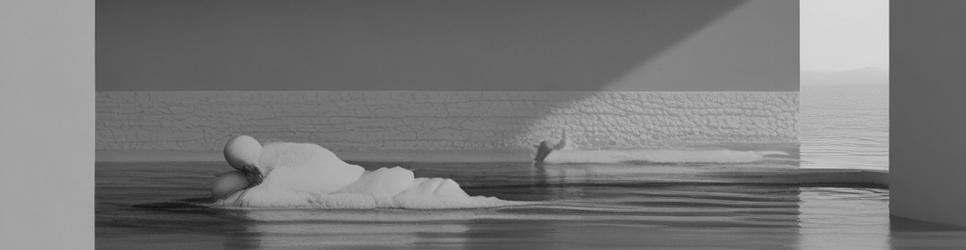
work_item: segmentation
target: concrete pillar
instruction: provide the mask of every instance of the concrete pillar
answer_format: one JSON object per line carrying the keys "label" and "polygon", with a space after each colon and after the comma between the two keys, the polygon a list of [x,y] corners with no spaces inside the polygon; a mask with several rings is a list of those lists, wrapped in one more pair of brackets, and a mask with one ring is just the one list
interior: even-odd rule
{"label": "concrete pillar", "polygon": [[891,0],[891,38],[890,143],[891,213],[896,216],[937,223],[966,226],[966,48],[966,15],[962,15],[966,7],[966,0]]}

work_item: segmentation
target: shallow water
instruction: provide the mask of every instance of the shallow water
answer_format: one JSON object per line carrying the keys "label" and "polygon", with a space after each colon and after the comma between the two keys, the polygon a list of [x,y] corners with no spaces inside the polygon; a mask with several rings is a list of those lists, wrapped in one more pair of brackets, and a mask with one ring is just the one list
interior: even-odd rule
{"label": "shallow water", "polygon": [[223,162],[119,163],[96,163],[96,246],[103,249],[138,249],[142,248],[241,249],[281,248],[288,249],[349,248],[475,249],[508,248],[553,249],[642,248],[765,249],[845,249],[966,248],[965,229],[901,224],[888,216],[888,190],[857,184],[796,185],[794,176],[777,177],[759,171],[764,168],[776,172],[800,168],[829,168],[888,169],[888,86],[803,86],[801,100],[800,149],[768,144],[767,149],[779,148],[791,155],[758,162],[738,164],[668,164],[596,165],[578,164],[535,167],[525,163],[358,163],[370,170],[398,165],[413,170],[418,177],[454,178],[471,195],[495,196],[506,200],[531,201],[531,205],[478,209],[418,210],[385,209],[363,210],[229,210],[204,207],[208,183],[215,174],[232,170]]}
{"label": "shallow water", "polygon": [[785,168],[771,163],[761,163],[769,166],[719,165],[614,165],[606,166],[572,165],[537,168],[525,163],[357,163],[370,169],[398,165],[411,169],[419,176],[453,178],[472,195],[494,196],[509,200],[534,201],[534,205],[479,209],[425,210],[378,209],[372,210],[228,210],[200,207],[184,200],[207,196],[207,183],[213,175],[231,170],[225,163],[184,162],[180,163],[98,163],[96,169],[96,246],[103,249],[168,248],[228,248],[232,249],[349,247],[372,248],[481,248],[592,249],[606,247],[777,249],[869,248],[874,249],[889,248],[898,239],[905,239],[898,244],[917,246],[929,242],[966,246],[966,233],[957,231],[900,237],[890,230],[888,212],[888,190],[864,187],[801,187],[797,185],[765,185],[752,178],[730,178],[733,170],[748,167]]}

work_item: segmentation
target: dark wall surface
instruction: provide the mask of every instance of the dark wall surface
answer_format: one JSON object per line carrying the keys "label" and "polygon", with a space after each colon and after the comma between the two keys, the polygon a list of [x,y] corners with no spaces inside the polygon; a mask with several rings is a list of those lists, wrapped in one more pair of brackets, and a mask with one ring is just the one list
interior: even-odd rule
{"label": "dark wall surface", "polygon": [[892,0],[890,8],[891,77],[890,94],[890,210],[894,215],[937,223],[966,226],[966,197],[963,193],[966,188],[966,141],[966,114],[962,111],[966,104],[966,75],[963,70],[963,63],[966,59],[966,50],[962,49],[966,41],[966,16],[961,14],[966,7],[966,1],[956,0]]}
{"label": "dark wall surface", "polygon": [[623,0],[601,1],[562,0],[546,1],[383,0],[271,1],[235,0],[147,1],[143,0],[97,0],[97,91],[133,90],[603,90],[669,90],[798,91],[798,0]]}

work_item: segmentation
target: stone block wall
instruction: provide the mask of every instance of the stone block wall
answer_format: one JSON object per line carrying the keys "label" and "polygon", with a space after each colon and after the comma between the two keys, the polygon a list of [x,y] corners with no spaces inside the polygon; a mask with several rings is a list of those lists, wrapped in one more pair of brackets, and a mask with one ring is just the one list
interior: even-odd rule
{"label": "stone block wall", "polygon": [[578,148],[658,147],[673,145],[724,143],[797,143],[798,92],[627,92],[562,91],[556,92],[532,91],[106,91],[96,93],[96,150],[124,151],[176,150],[181,151],[217,151],[231,135],[249,134],[264,141],[314,142],[339,151],[396,150],[434,151],[439,150],[484,151],[523,150],[542,140],[556,140],[564,129]]}

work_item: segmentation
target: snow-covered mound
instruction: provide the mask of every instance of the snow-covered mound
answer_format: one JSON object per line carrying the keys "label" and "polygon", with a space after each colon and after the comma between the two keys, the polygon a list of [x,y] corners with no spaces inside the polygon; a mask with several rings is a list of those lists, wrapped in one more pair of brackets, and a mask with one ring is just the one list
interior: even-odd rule
{"label": "snow-covered mound", "polygon": [[302,143],[273,143],[262,146],[253,138],[246,136],[232,138],[226,146],[225,153],[227,161],[239,171],[218,176],[211,191],[218,200],[213,205],[221,207],[252,208],[319,208],[342,209],[391,208],[429,209],[493,207],[519,204],[519,202],[505,201],[493,197],[469,196],[454,180],[439,178],[415,178],[412,171],[398,167],[380,169],[368,172],[361,167],[344,162],[332,152],[316,144]]}

